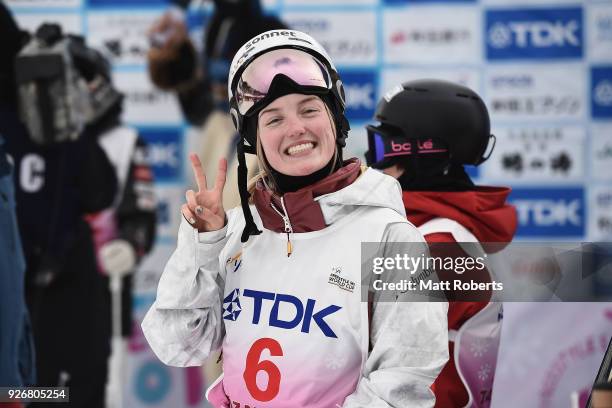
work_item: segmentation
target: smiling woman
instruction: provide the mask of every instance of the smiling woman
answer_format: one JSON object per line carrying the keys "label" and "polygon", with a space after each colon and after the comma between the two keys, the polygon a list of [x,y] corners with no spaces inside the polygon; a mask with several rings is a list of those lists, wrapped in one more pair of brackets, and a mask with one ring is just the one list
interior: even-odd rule
{"label": "smiling woman", "polygon": [[[361,242],[380,242],[383,253],[390,242],[410,242],[408,256],[424,253],[424,240],[415,227],[406,220],[398,183],[392,178],[374,170],[363,168],[357,159],[342,161],[342,148],[348,132],[342,83],[334,66],[324,49],[310,36],[293,30],[265,32],[244,45],[232,62],[228,87],[232,118],[241,137],[238,148],[240,186],[242,207],[225,212],[221,200],[226,170],[225,159],[220,160],[216,182],[210,190],[199,159],[193,154],[191,159],[199,191],[188,191],[177,247],[161,276],[156,301],[143,321],[143,331],[153,350],[164,363],[180,366],[200,365],[213,350],[223,350],[223,376],[210,387],[207,397],[214,407],[246,406],[328,408],[432,406],[434,397],[429,387],[447,359],[446,303],[378,302],[378,295],[366,292],[364,299],[355,282],[368,282],[372,275],[361,276]],[[244,153],[257,154],[262,171],[248,191]]]}
{"label": "smiling woman", "polygon": [[306,176],[322,168],[335,158],[336,144],[332,118],[325,104],[319,97],[299,94],[290,94],[278,98],[259,113],[258,126],[258,156],[260,160],[260,167],[270,172],[270,167],[283,174],[290,176]]}

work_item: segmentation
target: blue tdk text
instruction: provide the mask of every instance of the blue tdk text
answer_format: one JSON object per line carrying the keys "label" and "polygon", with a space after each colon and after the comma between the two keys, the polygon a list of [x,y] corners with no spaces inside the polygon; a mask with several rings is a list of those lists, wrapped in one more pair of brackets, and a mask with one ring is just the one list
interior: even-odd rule
{"label": "blue tdk text", "polygon": [[[318,326],[325,336],[333,338],[337,338],[337,336],[325,319],[342,308],[336,305],[330,305],[315,311],[316,303],[314,299],[308,298],[305,305],[299,298],[286,294],[278,294],[261,291],[245,289],[242,294],[243,297],[248,297],[253,299],[253,307],[252,324],[260,324],[262,312],[262,307],[265,302],[273,302],[269,317],[267,322],[271,327],[275,327],[283,329],[293,329],[299,327],[302,333],[310,333],[313,326]],[[295,311],[291,319],[280,319],[279,314],[280,307],[292,307]]]}

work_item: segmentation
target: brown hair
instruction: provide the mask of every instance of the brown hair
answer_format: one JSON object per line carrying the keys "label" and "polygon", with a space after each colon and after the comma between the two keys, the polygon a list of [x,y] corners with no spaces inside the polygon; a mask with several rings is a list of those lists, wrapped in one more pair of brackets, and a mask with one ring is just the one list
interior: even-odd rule
{"label": "brown hair", "polygon": [[[248,183],[248,192],[252,195],[255,189],[257,182],[261,180],[266,186],[274,192],[279,193],[278,188],[271,174],[271,167],[267,161],[259,136],[259,122],[257,126],[256,148],[256,152],[258,160],[259,171]],[[323,102],[330,121],[332,125],[332,129],[334,134],[334,138],[336,138],[336,129],[332,114],[325,102]],[[338,147],[337,145],[334,153],[331,173],[333,173],[339,159]]]}

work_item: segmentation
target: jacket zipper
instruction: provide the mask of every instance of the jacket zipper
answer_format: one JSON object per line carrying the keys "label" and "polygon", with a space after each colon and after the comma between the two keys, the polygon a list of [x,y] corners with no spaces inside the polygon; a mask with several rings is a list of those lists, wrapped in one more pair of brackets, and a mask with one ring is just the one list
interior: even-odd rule
{"label": "jacket zipper", "polygon": [[292,254],[292,244],[290,240],[290,233],[293,233],[293,231],[287,211],[285,207],[283,197],[281,197],[280,200],[282,209],[284,214],[279,211],[274,205],[272,201],[270,204],[273,209],[283,220],[284,224],[284,228],[287,235],[287,258]]}

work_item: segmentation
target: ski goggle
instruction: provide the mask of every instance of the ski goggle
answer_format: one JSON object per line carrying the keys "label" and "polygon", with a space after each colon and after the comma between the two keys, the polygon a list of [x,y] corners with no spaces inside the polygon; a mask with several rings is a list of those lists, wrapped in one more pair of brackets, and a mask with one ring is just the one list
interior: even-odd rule
{"label": "ski goggle", "polygon": [[394,131],[367,125],[366,128],[368,135],[368,150],[365,155],[367,165],[376,168],[384,168],[389,166],[396,162],[396,158],[418,155],[424,157],[438,155],[448,155],[448,150],[442,142],[434,138],[407,138],[398,131]]}
{"label": "ski goggle", "polygon": [[259,102],[267,96],[275,77],[281,73],[300,86],[318,88],[329,91],[332,87],[332,81],[330,73],[326,66],[311,54],[297,49],[276,49],[256,57],[243,71],[236,85],[235,98],[238,110],[244,116]]}

